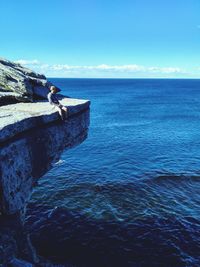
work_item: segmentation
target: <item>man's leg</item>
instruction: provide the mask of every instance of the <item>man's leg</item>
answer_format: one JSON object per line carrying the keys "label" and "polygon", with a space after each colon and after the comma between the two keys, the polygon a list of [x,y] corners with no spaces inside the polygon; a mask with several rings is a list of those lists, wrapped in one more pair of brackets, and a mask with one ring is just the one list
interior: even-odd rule
{"label": "man's leg", "polygon": [[67,112],[68,111],[67,107],[63,106],[61,108],[63,112],[64,110],[64,116],[66,119],[68,115]]}
{"label": "man's leg", "polygon": [[61,117],[62,121],[64,121],[66,117],[65,118],[65,113],[62,108],[60,108],[59,113]]}
{"label": "man's leg", "polygon": [[60,116],[62,121],[66,120],[65,119],[65,115],[64,117],[63,111],[61,107],[55,106],[55,108],[58,112]]}

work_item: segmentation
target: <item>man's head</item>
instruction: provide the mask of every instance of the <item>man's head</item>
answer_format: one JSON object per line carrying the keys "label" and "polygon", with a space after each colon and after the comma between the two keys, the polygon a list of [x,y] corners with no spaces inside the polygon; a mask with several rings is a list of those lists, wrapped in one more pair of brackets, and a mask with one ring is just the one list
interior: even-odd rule
{"label": "man's head", "polygon": [[55,86],[51,86],[50,89],[51,92],[53,93],[57,93],[57,88]]}

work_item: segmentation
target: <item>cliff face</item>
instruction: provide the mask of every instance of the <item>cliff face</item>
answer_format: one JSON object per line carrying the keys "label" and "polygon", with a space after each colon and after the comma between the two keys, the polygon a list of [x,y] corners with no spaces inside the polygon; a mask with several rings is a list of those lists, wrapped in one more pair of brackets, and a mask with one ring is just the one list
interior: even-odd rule
{"label": "cliff face", "polygon": [[[26,112],[27,104],[18,104],[10,106],[9,110],[3,108],[5,107],[0,108],[0,115],[2,119],[2,113],[7,117],[9,112],[16,115],[23,110],[23,116],[27,117],[21,120],[14,118],[13,124],[8,124],[3,127],[0,132],[1,147],[0,150],[0,235],[0,265],[10,266],[33,266],[39,262],[41,266],[48,266],[42,263],[38,258],[30,242],[28,233],[23,229],[23,215],[25,211],[27,202],[29,201],[33,187],[38,179],[46,173],[59,158],[64,149],[70,148],[84,141],[87,136],[89,121],[89,102],[69,99],[69,118],[64,122],[60,121],[58,114],[46,103],[28,104],[32,109],[30,118],[30,113]],[[46,111],[46,115],[38,111],[40,104]],[[33,110],[37,110],[37,114],[34,114]],[[21,259],[25,260],[29,263],[22,262]],[[29,265],[31,261],[33,265]]]}
{"label": "cliff face", "polygon": [[0,130],[0,142],[1,146],[0,153],[0,185],[1,191],[0,212],[6,214],[12,214],[22,210],[30,196],[31,191],[35,181],[43,175],[51,168],[52,163],[59,159],[60,155],[64,149],[69,148],[83,141],[87,135],[87,131],[89,124],[89,101],[69,99],[66,99],[61,102],[68,107],[68,119],[64,122],[60,121],[58,113],[46,102],[32,103],[28,104],[22,103],[0,107],[0,115],[1,119]]}
{"label": "cliff face", "polygon": [[[35,265],[27,265],[16,258],[19,258],[37,264],[39,260],[29,240],[28,234],[23,230],[23,216],[25,212],[27,202],[29,201],[33,187],[36,185],[36,181],[46,173],[59,158],[64,149],[68,149],[83,142],[87,136],[89,124],[89,112],[90,101],[74,99],[62,97],[61,104],[68,107],[68,116],[65,122],[61,121],[57,111],[45,100],[41,100],[33,103],[21,103],[9,104],[0,106],[0,266],[31,266]],[[45,77],[35,74],[19,66],[18,67],[25,77],[30,80],[26,75],[33,77],[30,79],[44,79]],[[33,99],[33,91],[26,94],[28,101]],[[12,94],[20,94],[23,98],[23,93],[18,92],[14,89]],[[46,96],[47,88],[44,86],[42,93]],[[12,68],[9,63],[8,69],[4,70],[4,74]],[[0,83],[0,92],[3,87]],[[4,80],[4,87],[7,88],[5,82]]]}

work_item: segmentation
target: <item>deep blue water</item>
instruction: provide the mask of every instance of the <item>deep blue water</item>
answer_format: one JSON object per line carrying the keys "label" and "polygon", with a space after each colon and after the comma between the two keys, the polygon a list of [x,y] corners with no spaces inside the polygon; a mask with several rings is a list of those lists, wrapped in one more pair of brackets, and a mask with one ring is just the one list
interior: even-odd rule
{"label": "deep blue water", "polygon": [[58,263],[70,262],[76,266],[94,267],[159,266],[173,267],[178,266],[200,266],[200,80],[172,80],[134,79],[51,79],[66,94],[74,98],[91,99],[91,122],[88,139],[81,145],[71,150],[64,152],[61,159],[45,177],[39,181],[39,185],[35,189],[27,214],[27,225],[31,232],[32,241],[40,254]]}

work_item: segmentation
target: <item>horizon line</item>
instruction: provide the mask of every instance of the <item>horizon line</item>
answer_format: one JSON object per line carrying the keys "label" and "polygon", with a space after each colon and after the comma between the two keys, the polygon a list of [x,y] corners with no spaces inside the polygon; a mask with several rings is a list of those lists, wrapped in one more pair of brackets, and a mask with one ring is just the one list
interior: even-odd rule
{"label": "horizon line", "polygon": [[144,78],[136,77],[132,78],[128,77],[117,77],[119,78],[111,77],[54,77],[46,76],[46,78],[51,79],[117,79],[115,80],[130,79],[128,80],[133,79],[154,79],[159,80],[163,79],[164,81],[164,79],[179,80],[200,80],[200,77],[196,78],[198,77],[186,77],[188,78],[182,77],[142,77]]}

